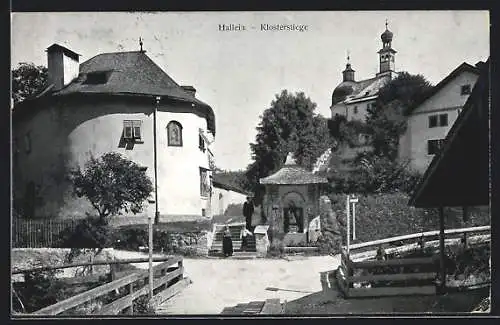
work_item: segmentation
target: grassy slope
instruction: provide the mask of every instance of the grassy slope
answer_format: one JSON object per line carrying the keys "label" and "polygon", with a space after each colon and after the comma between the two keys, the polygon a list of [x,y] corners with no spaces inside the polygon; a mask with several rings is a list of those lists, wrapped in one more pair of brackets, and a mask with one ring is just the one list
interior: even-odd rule
{"label": "grassy slope", "polygon": [[[401,193],[384,194],[365,196],[359,196],[359,203],[356,204],[356,239],[354,242],[363,242],[424,231],[435,230],[439,228],[439,218],[436,210],[431,210],[419,209],[408,206],[409,197],[405,194]],[[446,229],[465,227],[488,225],[490,224],[490,218],[489,209],[481,207],[470,208],[470,216],[468,222],[462,222],[462,210],[449,208],[445,209],[445,225]],[[340,194],[332,194],[330,197],[334,211],[337,213],[337,217],[345,221],[345,205],[346,195]]]}

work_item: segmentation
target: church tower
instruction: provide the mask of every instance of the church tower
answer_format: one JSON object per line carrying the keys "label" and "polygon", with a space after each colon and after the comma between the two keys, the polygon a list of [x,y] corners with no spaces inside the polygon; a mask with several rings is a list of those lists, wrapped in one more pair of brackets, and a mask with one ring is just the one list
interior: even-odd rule
{"label": "church tower", "polygon": [[348,54],[347,59],[346,69],[343,72],[342,70],[343,78],[343,82],[349,81],[354,82],[355,82],[354,76],[355,70],[354,71],[351,67],[350,61],[350,57]]}
{"label": "church tower", "polygon": [[380,68],[379,72],[376,76],[388,74],[390,75],[395,72],[395,55],[397,52],[391,46],[393,36],[392,32],[388,30],[388,24],[386,20],[386,29],[381,35],[382,45],[382,49],[378,50]]}

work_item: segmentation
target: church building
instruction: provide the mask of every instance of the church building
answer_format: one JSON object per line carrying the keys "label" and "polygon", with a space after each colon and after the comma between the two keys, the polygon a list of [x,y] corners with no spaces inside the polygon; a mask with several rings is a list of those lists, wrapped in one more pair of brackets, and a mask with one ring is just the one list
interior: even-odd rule
{"label": "church building", "polygon": [[393,33],[387,27],[388,23],[386,21],[386,30],[381,34],[382,48],[378,51],[379,59],[379,71],[373,78],[355,81],[355,71],[352,67],[348,56],[345,70],[342,72],[343,76],[343,80],[334,90],[332,96],[331,114],[333,119],[338,115],[344,115],[348,121],[354,120],[365,121],[368,111],[375,102],[377,98],[379,90],[391,80],[397,76],[395,69],[395,54],[398,52],[392,48]]}

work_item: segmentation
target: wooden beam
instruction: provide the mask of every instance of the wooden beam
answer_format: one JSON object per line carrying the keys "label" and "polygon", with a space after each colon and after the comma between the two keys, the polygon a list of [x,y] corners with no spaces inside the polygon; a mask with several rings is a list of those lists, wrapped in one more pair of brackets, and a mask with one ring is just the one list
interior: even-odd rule
{"label": "wooden beam", "polygon": [[375,297],[384,296],[407,295],[432,295],[436,294],[436,286],[413,286],[411,287],[387,287],[365,288],[350,288],[349,290],[348,297]]}
{"label": "wooden beam", "polygon": [[[129,306],[133,306],[133,301],[139,297],[148,294],[149,290],[148,286],[145,286],[140,289],[128,295],[116,300],[111,303],[104,306],[95,314],[100,315],[115,315],[117,314]],[[183,269],[180,268],[166,275],[166,276],[158,280],[153,283],[155,289],[178,276],[183,274]],[[149,274],[142,273],[144,277],[148,277]]]}
{"label": "wooden beam", "polygon": [[183,278],[178,282],[170,286],[164,290],[158,293],[154,296],[152,301],[152,305],[156,308],[164,302],[177,294],[181,291],[186,287],[192,283],[192,281],[188,278]]}
{"label": "wooden beam", "polygon": [[143,276],[143,274],[137,273],[114,281],[95,288],[74,296],[62,301],[57,303],[41,309],[31,314],[34,315],[56,315],[67,310],[77,306],[83,303],[101,296],[111,291],[129,284],[137,280]]}
{"label": "wooden beam", "polygon": [[346,282],[351,283],[363,282],[367,281],[371,282],[372,281],[393,281],[416,280],[426,280],[435,279],[437,273],[414,273],[392,274],[386,274],[354,276],[355,277],[346,278]]}
{"label": "wooden beam", "polygon": [[[438,229],[433,231],[423,232],[406,235],[392,237],[373,241],[361,243],[353,244],[349,246],[351,250],[373,246],[376,246],[380,244],[385,244],[393,242],[419,238],[423,236],[425,237],[438,236],[440,232]],[[455,229],[445,230],[445,234],[454,234],[466,232],[469,233],[488,231],[490,230],[491,226],[479,226],[477,227],[461,228]]]}
{"label": "wooden beam", "polygon": [[[28,269],[21,269],[13,270],[11,274],[17,274],[29,272],[34,272],[50,270],[59,269],[78,267],[84,266],[95,265],[103,265],[122,264],[145,263],[149,262],[148,258],[134,258],[132,259],[112,260],[98,261],[77,263],[67,264],[56,266],[47,266],[39,267]],[[168,257],[154,257],[152,262],[169,262],[169,264],[173,264],[177,263],[182,260],[182,256],[170,256]]]}
{"label": "wooden beam", "polygon": [[443,289],[445,288],[446,280],[445,258],[445,234],[444,213],[444,209],[441,205],[441,207],[439,207],[439,217],[440,233],[439,237],[440,243],[440,282],[441,280],[440,288]]}
{"label": "wooden beam", "polygon": [[432,264],[436,261],[434,257],[426,257],[422,258],[411,258],[397,259],[381,260],[369,261],[351,262],[351,266],[353,269],[366,268],[380,267],[389,266],[393,266],[416,265],[418,264],[423,265]]}
{"label": "wooden beam", "polygon": [[[105,284],[69,298],[39,310],[33,313],[35,315],[57,315],[67,310],[80,305],[88,301],[102,296],[114,290],[128,285],[134,282],[148,277],[148,270],[142,270],[130,275]],[[167,267],[172,264],[169,259],[167,262],[154,266],[154,270],[159,270]],[[179,275],[176,273],[182,274],[183,269],[179,267],[179,269],[167,274],[174,277]],[[165,277],[154,283],[154,284],[160,286],[165,281]],[[139,290],[125,297],[125,298],[138,294]],[[183,258],[177,258],[175,262],[179,262]]]}

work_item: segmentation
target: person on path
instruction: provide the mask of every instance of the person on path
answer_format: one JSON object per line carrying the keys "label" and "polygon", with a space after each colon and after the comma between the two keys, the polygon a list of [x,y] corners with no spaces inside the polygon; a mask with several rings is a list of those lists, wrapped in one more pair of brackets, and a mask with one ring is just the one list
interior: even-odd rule
{"label": "person on path", "polygon": [[223,253],[225,257],[228,257],[233,255],[233,246],[230,229],[229,230],[229,226],[226,225],[225,232],[224,230],[223,237]]}
{"label": "person on path", "polygon": [[254,212],[254,206],[252,200],[250,196],[247,196],[246,201],[243,206],[243,214],[245,218],[246,225],[246,229],[251,230],[252,230],[252,216]]}
{"label": "person on path", "polygon": [[242,228],[241,232],[240,233],[240,238],[242,241],[241,249],[242,251],[246,251],[248,247],[248,236],[253,236],[253,233],[246,228]]}

